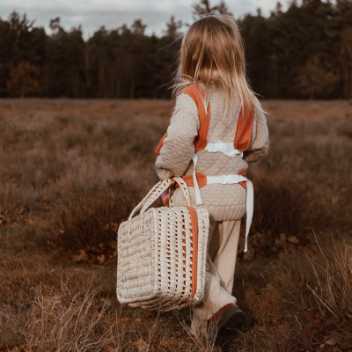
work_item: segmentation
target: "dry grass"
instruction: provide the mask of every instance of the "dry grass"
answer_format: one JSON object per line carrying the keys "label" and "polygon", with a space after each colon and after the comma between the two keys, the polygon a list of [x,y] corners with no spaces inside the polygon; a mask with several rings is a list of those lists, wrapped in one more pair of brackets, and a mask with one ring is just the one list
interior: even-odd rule
{"label": "dry grass", "polygon": [[[152,149],[167,124],[172,103],[160,101],[92,101],[2,100],[0,104],[0,262],[0,351],[216,351],[220,346],[203,346],[191,338],[188,328],[189,312],[162,315],[123,308],[116,303],[114,277],[116,258],[115,230],[137,201],[155,180]],[[224,336],[218,341],[223,350],[254,351],[352,351],[352,292],[351,201],[352,105],[348,102],[307,102],[267,101],[264,106],[271,114],[272,149],[270,157],[259,165],[253,165],[251,173],[256,185],[256,216],[251,244],[253,258],[240,258],[235,291],[241,304],[255,316],[256,324],[249,332],[235,336]]]}
{"label": "dry grass", "polygon": [[[352,275],[352,239],[343,239],[336,236],[318,240],[314,239],[315,245],[302,247],[297,251],[288,246],[281,251],[278,258],[269,260],[265,263],[265,268],[259,268],[260,263],[253,262],[245,267],[241,264],[240,274],[237,282],[243,293],[243,300],[254,314],[257,320],[257,326],[249,332],[238,337],[235,341],[240,351],[321,351],[350,350],[352,345],[352,313],[351,309]],[[252,286],[247,283],[255,280],[258,284]]]}

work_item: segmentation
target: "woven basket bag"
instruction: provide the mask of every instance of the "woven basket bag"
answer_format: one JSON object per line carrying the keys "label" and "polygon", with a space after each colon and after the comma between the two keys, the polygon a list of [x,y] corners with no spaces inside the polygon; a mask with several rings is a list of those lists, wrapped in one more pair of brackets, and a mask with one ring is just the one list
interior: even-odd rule
{"label": "woven basket bag", "polygon": [[[176,177],[156,184],[130,214],[129,219],[121,224],[118,231],[117,297],[120,303],[152,310],[168,311],[196,304],[203,299],[204,293],[209,226],[209,215],[207,209],[203,207],[192,207],[188,189],[182,178]],[[176,182],[181,189],[186,199],[187,207],[162,207],[150,208],[153,203]]]}

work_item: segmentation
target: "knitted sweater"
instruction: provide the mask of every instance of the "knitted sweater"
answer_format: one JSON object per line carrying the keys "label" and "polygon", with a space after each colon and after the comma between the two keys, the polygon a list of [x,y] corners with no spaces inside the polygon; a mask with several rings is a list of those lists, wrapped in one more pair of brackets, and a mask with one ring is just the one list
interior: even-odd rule
{"label": "knitted sweater", "polygon": [[[164,142],[155,163],[156,171],[160,179],[164,179],[174,176],[192,175],[193,169],[192,158],[195,152],[194,141],[198,134],[199,122],[197,107],[189,95],[182,93],[176,97],[176,102]],[[255,161],[267,154],[269,146],[269,136],[266,117],[263,112],[256,110],[254,117],[253,131],[251,147],[245,154],[243,160],[240,156],[230,157],[220,153],[210,153],[206,151],[199,152],[199,160],[197,166],[197,171],[209,176],[236,174],[245,172],[248,167],[248,162]],[[211,215],[216,221],[233,220],[239,220],[245,213],[245,200],[246,190],[239,184],[224,185],[220,184],[212,184],[201,187],[201,193],[204,204],[208,209]],[[238,97],[233,97],[232,101],[226,104],[226,96],[224,90],[212,88],[206,90],[208,100],[211,108],[210,123],[208,133],[208,142],[220,141],[229,143],[233,142],[238,118],[240,111],[240,102]],[[172,197],[174,205],[186,205],[181,190],[177,189]],[[194,202],[194,194],[192,186],[189,191]]]}

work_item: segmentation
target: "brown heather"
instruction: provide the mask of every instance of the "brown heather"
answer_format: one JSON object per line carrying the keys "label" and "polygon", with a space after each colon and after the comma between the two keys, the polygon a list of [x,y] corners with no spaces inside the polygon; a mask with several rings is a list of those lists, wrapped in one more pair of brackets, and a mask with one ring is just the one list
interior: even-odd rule
{"label": "brown heather", "polygon": [[232,336],[221,336],[217,345],[201,346],[188,335],[188,311],[160,315],[119,306],[115,299],[116,228],[143,194],[156,180],[153,170],[153,148],[167,124],[173,104],[163,101],[133,101],[1,100],[0,108],[0,351],[139,351],[245,351],[352,351],[352,219],[350,212],[352,205],[352,104],[344,101],[314,102],[268,101],[263,105],[270,114],[271,152],[268,159],[252,167],[251,173],[256,189],[256,214],[249,256],[240,258],[236,280],[236,293],[242,306],[255,318],[255,325],[247,332]]}

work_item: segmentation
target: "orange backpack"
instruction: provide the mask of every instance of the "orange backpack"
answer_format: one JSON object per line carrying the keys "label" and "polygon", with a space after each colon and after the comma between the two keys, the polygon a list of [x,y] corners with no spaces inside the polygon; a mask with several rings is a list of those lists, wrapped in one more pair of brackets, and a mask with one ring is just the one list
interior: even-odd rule
{"label": "orange backpack", "polygon": [[[207,140],[210,120],[211,112],[211,108],[208,103],[207,110],[204,103],[205,95],[201,88],[196,84],[191,84],[182,90],[182,93],[189,95],[194,102],[197,108],[199,119],[199,128],[198,135],[195,140],[195,149],[196,153],[202,150],[204,150],[207,145]],[[246,151],[250,147],[252,139],[252,134],[254,118],[254,113],[251,111],[244,113],[243,109],[241,109],[234,138],[234,148],[242,152]],[[155,154],[159,155],[161,149],[165,142],[166,134],[164,134],[155,149]],[[206,177],[201,173],[197,173],[197,178],[201,187],[206,184]],[[188,186],[193,186],[192,176],[183,176]],[[240,184],[245,187],[245,182]]]}

